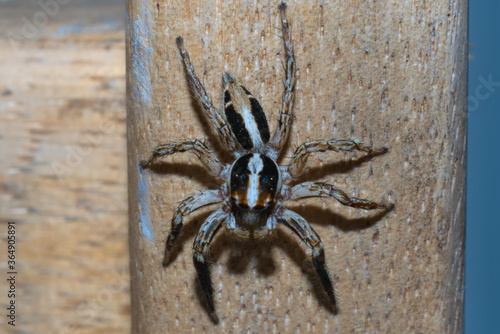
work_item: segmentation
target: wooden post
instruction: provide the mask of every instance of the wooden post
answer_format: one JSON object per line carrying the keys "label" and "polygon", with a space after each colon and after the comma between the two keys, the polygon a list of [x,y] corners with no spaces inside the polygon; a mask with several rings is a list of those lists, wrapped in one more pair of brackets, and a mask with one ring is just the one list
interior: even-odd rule
{"label": "wooden post", "polygon": [[198,162],[190,154],[178,154],[166,159],[163,165],[153,170],[139,171],[138,161],[147,157],[156,145],[186,138],[206,138],[216,147],[216,139],[189,90],[174,38],[183,36],[196,70],[214,101],[221,101],[221,75],[225,70],[234,74],[259,98],[274,130],[281,99],[283,50],[276,3],[228,1],[160,1],[128,0],[127,60],[130,230],[133,333],[186,332],[316,332],[320,333],[389,332],[457,333],[462,331],[464,255],[467,34],[467,0],[364,2],[320,1],[294,1],[287,4],[299,70],[295,108],[295,121],[288,147],[289,151],[304,141],[318,139],[356,139],[375,146],[389,146],[389,153],[369,160],[362,154],[321,153],[314,156],[304,180],[326,180],[359,197],[395,202],[397,208],[387,215],[343,207],[331,199],[300,201],[289,206],[305,217],[319,233],[326,248],[327,263],[334,279],[340,314],[327,312],[325,297],[311,265],[311,258],[303,243],[286,230],[267,242],[240,243],[222,234],[214,242],[211,253],[213,278],[220,322],[216,327],[210,320],[200,299],[191,258],[192,240],[213,207],[187,217],[174,261],[167,268],[162,267],[163,252],[172,214],[179,201],[199,191],[214,187]]}

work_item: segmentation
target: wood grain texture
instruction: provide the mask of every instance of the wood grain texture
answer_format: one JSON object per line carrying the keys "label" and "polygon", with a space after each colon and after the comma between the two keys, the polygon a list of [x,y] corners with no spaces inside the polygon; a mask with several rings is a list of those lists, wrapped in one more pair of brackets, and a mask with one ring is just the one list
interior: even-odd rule
{"label": "wood grain texture", "polygon": [[213,243],[211,258],[220,325],[213,327],[200,299],[191,258],[191,244],[198,229],[213,207],[186,218],[175,259],[166,269],[161,266],[172,211],[184,197],[214,186],[194,156],[181,154],[165,159],[166,163],[154,171],[138,172],[137,165],[156,145],[191,138],[206,138],[215,147],[217,141],[188,89],[174,38],[182,34],[197,72],[214,101],[221,101],[220,75],[226,70],[236,75],[261,102],[273,130],[278,112],[282,89],[282,46],[276,2],[157,1],[129,0],[128,4],[127,73],[129,168],[129,196],[133,333],[188,332],[257,333],[457,333],[462,331],[466,121],[467,1],[395,1],[383,2],[289,1],[288,7],[299,70],[295,108],[295,121],[286,156],[301,142],[323,138],[354,139],[377,146],[389,146],[389,153],[371,160],[360,154],[315,154],[304,180],[327,180],[354,195],[378,201],[388,200],[396,204],[395,210],[386,215],[346,208],[331,200],[303,200],[289,206],[305,217],[320,235],[325,246],[328,266],[334,280],[340,313],[334,316],[325,309],[326,299],[312,268],[310,255],[295,236],[285,230],[269,242],[240,242],[222,234]]}
{"label": "wood grain texture", "polygon": [[[28,38],[23,35],[23,16],[29,20],[42,8],[25,2],[26,6],[2,4],[0,19],[2,23],[0,42],[2,49],[0,53],[0,188],[0,254],[2,273],[0,288],[0,333],[125,333],[130,331],[130,320],[126,180],[125,75],[125,52],[123,6],[100,6],[96,9],[81,4],[70,9],[63,5],[46,25]],[[17,221],[17,327],[7,326],[5,313],[7,298],[5,279],[7,221]]]}

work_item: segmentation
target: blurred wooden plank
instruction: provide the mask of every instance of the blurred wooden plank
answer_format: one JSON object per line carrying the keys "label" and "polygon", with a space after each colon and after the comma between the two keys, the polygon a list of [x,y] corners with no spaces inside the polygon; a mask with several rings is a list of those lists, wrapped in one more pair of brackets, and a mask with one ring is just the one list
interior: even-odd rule
{"label": "blurred wooden plank", "polygon": [[[123,333],[129,331],[129,273],[128,269],[125,118],[125,70],[123,22],[96,24],[91,22],[92,8],[85,8],[86,17],[75,27],[75,20],[63,20],[56,16],[33,40],[11,39],[3,32],[0,43],[7,46],[0,54],[1,75],[0,80],[0,188],[0,212],[1,230],[0,259],[5,260],[5,222],[15,220],[18,225],[18,316],[16,330],[26,333]],[[2,283],[0,305],[4,309],[6,292]],[[2,315],[0,322],[0,329],[8,328]],[[94,8],[94,15],[102,15],[102,8]],[[10,32],[19,32],[19,27],[13,25]],[[114,11],[123,11],[123,6],[115,7]],[[8,14],[2,12],[2,20]],[[76,11],[72,17],[79,17]]]}

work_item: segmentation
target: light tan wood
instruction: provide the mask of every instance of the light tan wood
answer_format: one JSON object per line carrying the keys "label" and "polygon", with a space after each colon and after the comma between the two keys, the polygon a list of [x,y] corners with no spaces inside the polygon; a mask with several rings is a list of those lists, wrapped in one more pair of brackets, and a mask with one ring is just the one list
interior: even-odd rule
{"label": "light tan wood", "polygon": [[157,172],[148,171],[138,174],[137,164],[158,144],[206,136],[213,145],[217,141],[189,91],[174,39],[181,34],[197,71],[214,101],[221,101],[221,73],[231,71],[259,98],[274,129],[282,91],[282,47],[276,3],[225,1],[186,2],[182,1],[154,2],[134,0],[128,1],[128,94],[129,192],[133,333],[185,332],[258,333],[316,332],[321,333],[457,333],[462,330],[465,179],[467,26],[467,1],[404,1],[376,2],[302,1],[290,2],[288,7],[299,70],[295,108],[295,121],[286,156],[298,143],[322,138],[355,139],[377,146],[389,146],[390,153],[370,160],[359,154],[315,154],[305,180],[327,180],[359,197],[396,203],[395,211],[385,215],[346,208],[329,199],[300,201],[289,206],[305,217],[319,233],[326,248],[327,263],[335,283],[340,313],[334,316],[325,309],[325,297],[313,270],[309,253],[294,235],[284,229],[276,239],[261,243],[239,242],[221,234],[213,244],[211,256],[219,325],[213,326],[200,300],[191,255],[191,244],[198,229],[213,207],[196,213],[186,219],[175,259],[166,269],[162,264],[165,241],[174,207],[185,197],[213,186],[195,157],[183,153],[164,160],[168,163]]}
{"label": "light tan wood", "polygon": [[[29,20],[42,8],[30,6],[2,4],[1,19],[0,56],[0,254],[2,272],[0,288],[0,333],[126,333],[130,331],[129,265],[127,227],[125,93],[125,44],[122,20],[123,6],[71,7],[61,6],[60,11],[29,40],[22,35],[23,17]],[[17,231],[17,319],[15,328],[6,324],[7,287],[5,273],[7,221],[16,221]],[[107,17],[105,22],[99,19],[101,15]]]}

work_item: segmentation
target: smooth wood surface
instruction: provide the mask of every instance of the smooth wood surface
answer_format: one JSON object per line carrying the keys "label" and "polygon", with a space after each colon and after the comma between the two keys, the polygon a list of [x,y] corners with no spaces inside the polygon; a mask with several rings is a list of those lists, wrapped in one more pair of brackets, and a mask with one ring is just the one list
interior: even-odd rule
{"label": "smooth wood surface", "polygon": [[[0,297],[0,333],[126,333],[130,331],[129,257],[128,252],[126,164],[124,5],[112,0],[106,5],[77,1],[59,8],[46,24],[29,36],[23,36],[23,17],[29,21],[42,9],[33,1],[0,4],[1,47],[0,56],[0,263],[1,270]],[[17,320],[15,329],[6,324],[7,289],[5,278],[7,221],[17,221]]]}
{"label": "smooth wood surface", "polygon": [[309,253],[294,235],[284,230],[275,239],[260,243],[239,242],[222,234],[213,243],[211,258],[220,325],[213,326],[199,297],[191,257],[191,244],[198,229],[213,207],[196,213],[186,219],[175,259],[166,269],[161,264],[172,212],[181,199],[213,185],[194,156],[178,153],[154,171],[138,171],[138,160],[146,158],[156,145],[186,138],[206,138],[216,147],[216,139],[189,91],[174,39],[182,34],[197,72],[214,101],[221,101],[221,74],[226,70],[234,74],[260,99],[273,129],[279,108],[282,89],[282,46],[276,2],[205,1],[201,2],[128,0],[127,84],[130,237],[132,286],[133,333],[188,332],[254,333],[458,333],[462,331],[465,182],[467,23],[467,2],[463,0],[364,2],[320,1],[290,1],[288,8],[299,71],[295,109],[295,121],[288,149],[308,140],[328,138],[355,139],[377,146],[389,146],[389,154],[368,160],[361,154],[322,153],[314,156],[305,180],[327,180],[359,197],[396,203],[395,211],[385,215],[346,208],[329,199],[300,201],[289,206],[305,217],[319,233],[326,248],[327,263],[334,280],[340,313],[334,316],[325,309],[325,297],[312,268]]}

